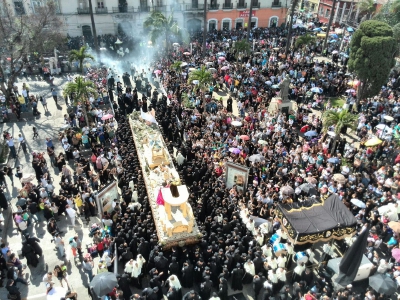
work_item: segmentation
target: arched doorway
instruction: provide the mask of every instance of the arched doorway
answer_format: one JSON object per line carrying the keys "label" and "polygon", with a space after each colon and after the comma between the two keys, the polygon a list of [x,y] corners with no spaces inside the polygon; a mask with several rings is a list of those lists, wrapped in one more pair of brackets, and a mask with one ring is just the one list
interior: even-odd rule
{"label": "arched doorway", "polygon": [[217,29],[217,20],[213,19],[214,20],[209,20],[208,25],[208,31],[212,32],[213,31]]}
{"label": "arched doorway", "polygon": [[91,26],[87,25],[83,25],[82,28],[82,32],[83,36],[87,37],[91,37],[92,35],[92,33]]}
{"label": "arched doorway", "polygon": [[202,24],[201,20],[197,19],[191,19],[187,21],[187,30],[190,32],[196,32],[201,31],[201,22]]}
{"label": "arched doorway", "polygon": [[274,16],[273,18],[272,16],[269,20],[269,27],[277,27],[278,25],[278,19],[279,21],[278,17]]}
{"label": "arched doorway", "polygon": [[122,23],[118,23],[118,35],[123,35],[132,36],[132,26],[130,22],[120,22]]}

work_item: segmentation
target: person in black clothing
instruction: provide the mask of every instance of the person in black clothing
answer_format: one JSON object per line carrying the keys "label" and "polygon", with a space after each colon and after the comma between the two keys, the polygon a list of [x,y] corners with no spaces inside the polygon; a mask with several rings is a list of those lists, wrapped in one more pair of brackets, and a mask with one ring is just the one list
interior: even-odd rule
{"label": "person in black clothing", "polygon": [[6,288],[8,292],[12,298],[10,299],[17,300],[21,300],[21,294],[18,287],[15,284],[13,279],[8,279],[7,283]]}

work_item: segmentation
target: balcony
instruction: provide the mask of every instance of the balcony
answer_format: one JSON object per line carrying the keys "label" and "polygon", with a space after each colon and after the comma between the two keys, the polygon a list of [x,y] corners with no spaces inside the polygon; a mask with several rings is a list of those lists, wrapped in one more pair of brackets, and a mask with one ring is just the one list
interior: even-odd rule
{"label": "balcony", "polygon": [[97,14],[107,14],[108,12],[108,8],[106,7],[102,7],[104,8],[95,8],[96,15]]}
{"label": "balcony", "polygon": [[204,4],[199,4],[195,5],[186,5],[186,11],[203,11],[204,9]]}
{"label": "balcony", "polygon": [[223,3],[222,5],[222,9],[233,9],[233,3]]}
{"label": "balcony", "polygon": [[237,7],[235,8],[240,9],[246,9],[247,7],[247,3],[237,3]]}
{"label": "balcony", "polygon": [[88,8],[77,8],[77,13],[80,14],[90,14],[90,9]]}
{"label": "balcony", "polygon": [[274,1],[274,3],[273,1],[271,6],[272,8],[277,7],[282,7],[282,3],[278,1]]}
{"label": "balcony", "polygon": [[252,5],[253,8],[260,8],[260,2],[253,2]]}
{"label": "balcony", "polygon": [[150,12],[150,6],[139,6],[138,9],[139,12]]}
{"label": "balcony", "polygon": [[209,4],[208,7],[209,10],[219,10],[219,4]]}
{"label": "balcony", "polygon": [[154,11],[161,12],[165,12],[167,11],[167,7],[166,5],[162,5],[160,6],[155,6],[153,7]]}
{"label": "balcony", "polygon": [[128,6],[120,6],[118,7],[113,7],[112,9],[113,13],[131,13],[135,12],[135,11],[134,7]]}

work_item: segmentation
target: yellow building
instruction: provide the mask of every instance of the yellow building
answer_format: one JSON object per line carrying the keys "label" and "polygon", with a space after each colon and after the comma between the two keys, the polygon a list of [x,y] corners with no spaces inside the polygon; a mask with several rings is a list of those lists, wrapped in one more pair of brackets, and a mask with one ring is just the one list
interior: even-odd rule
{"label": "yellow building", "polygon": [[310,13],[318,13],[318,9],[320,0],[308,0],[309,1],[306,1],[309,14]]}

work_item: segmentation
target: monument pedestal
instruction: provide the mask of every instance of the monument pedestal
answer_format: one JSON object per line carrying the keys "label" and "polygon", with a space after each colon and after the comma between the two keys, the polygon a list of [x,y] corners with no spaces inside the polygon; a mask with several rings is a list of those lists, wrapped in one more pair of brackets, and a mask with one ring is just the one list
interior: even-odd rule
{"label": "monument pedestal", "polygon": [[291,111],[297,111],[298,109],[297,103],[294,101],[290,101],[282,102],[282,99],[279,97],[273,97],[268,108],[268,111],[271,112],[280,111],[287,114],[290,114]]}

